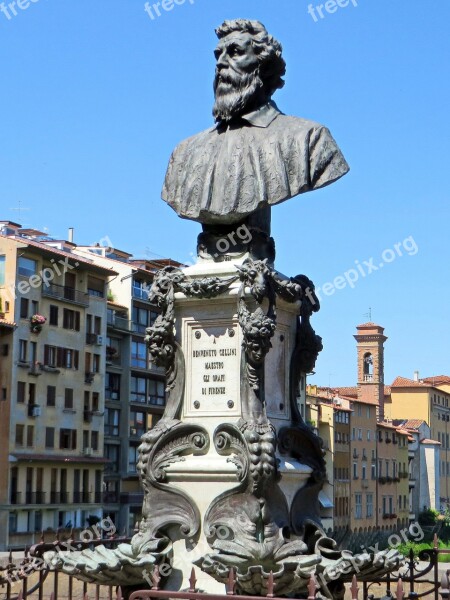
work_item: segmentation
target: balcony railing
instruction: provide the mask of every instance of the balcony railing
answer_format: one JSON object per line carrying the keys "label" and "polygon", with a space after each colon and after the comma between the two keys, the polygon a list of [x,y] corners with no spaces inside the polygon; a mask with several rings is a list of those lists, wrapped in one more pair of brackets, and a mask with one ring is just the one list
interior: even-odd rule
{"label": "balcony railing", "polygon": [[74,491],[73,494],[73,503],[90,503],[91,501],[91,495],[93,495],[89,492],[84,492]]}
{"label": "balcony railing", "polygon": [[105,388],[105,398],[106,400],[115,401],[120,401],[120,392],[119,390],[109,389]]}
{"label": "balcony railing", "polygon": [[105,491],[107,492],[103,492],[103,496],[102,501],[106,504],[114,504],[119,502],[119,493],[116,491]]}
{"label": "balcony railing", "polygon": [[35,492],[26,492],[25,495],[25,504],[46,504],[45,499],[46,493],[44,492],[37,491]]}
{"label": "balcony railing", "polygon": [[131,321],[125,318],[114,315],[108,315],[107,320],[107,326],[118,329],[122,331],[131,332],[133,329],[133,325]]}
{"label": "balcony railing", "polygon": [[365,374],[364,377],[364,382],[373,382],[373,374]]}
{"label": "balcony railing", "polygon": [[69,496],[68,492],[62,491],[64,492],[59,492],[51,491],[50,494],[50,504],[67,504],[69,501]]}
{"label": "balcony railing", "polygon": [[71,287],[54,284],[42,285],[42,295],[66,301],[84,306],[89,306],[89,295],[86,293]]}
{"label": "balcony railing", "polygon": [[21,492],[11,492],[10,503],[13,505],[21,504],[21,496],[22,496]]}
{"label": "balcony railing", "polygon": [[142,300],[149,301],[149,297],[150,287],[149,285],[147,288],[138,287],[133,285],[132,289],[132,293],[133,297]]}

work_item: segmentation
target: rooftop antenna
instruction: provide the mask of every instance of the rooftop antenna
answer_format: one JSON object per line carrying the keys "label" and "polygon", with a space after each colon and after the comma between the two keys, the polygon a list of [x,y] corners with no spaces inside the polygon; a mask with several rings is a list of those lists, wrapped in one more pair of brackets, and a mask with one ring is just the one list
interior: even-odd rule
{"label": "rooftop antenna", "polygon": [[[18,207],[12,207],[8,210],[14,211],[18,211],[19,215],[19,220],[22,221],[22,211],[26,211],[31,209],[28,207],[24,207],[22,206],[22,202],[19,198],[18,205]],[[30,224],[25,224],[28,225]],[[22,227],[24,226],[23,224]]]}
{"label": "rooftop antenna", "polygon": [[372,322],[372,307],[369,307],[369,311],[363,315],[364,317],[368,318],[369,322]]}

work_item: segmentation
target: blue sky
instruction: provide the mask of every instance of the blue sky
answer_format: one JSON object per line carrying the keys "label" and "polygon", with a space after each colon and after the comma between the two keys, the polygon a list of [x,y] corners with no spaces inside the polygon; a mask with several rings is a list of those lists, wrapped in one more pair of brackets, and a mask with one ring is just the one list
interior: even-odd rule
{"label": "blue sky", "polygon": [[[411,376],[417,368],[423,376],[450,372],[449,266],[450,262],[449,221],[449,41],[450,3],[439,1],[350,0],[349,5],[314,18],[307,12],[308,0],[187,0],[151,20],[140,0],[38,0],[23,9],[0,11],[0,40],[3,92],[0,97],[0,218],[47,230],[55,237],[65,237],[68,227],[75,227],[75,242],[92,243],[108,235],[114,245],[140,256],[150,253],[190,262],[200,226],[180,219],[159,198],[169,154],[179,141],[211,125],[214,31],[225,18],[259,18],[282,43],[287,64],[286,86],[274,97],[283,112],[319,121],[329,127],[351,165],[351,172],[336,184],[273,208],[273,232],[277,245],[277,269],[289,275],[305,273],[321,287],[360,264],[366,276],[340,289],[324,286],[330,295],[322,294],[322,309],[313,322],[325,345],[312,381],[324,385],[353,385],[356,377],[354,327],[365,320],[370,306],[373,320],[386,327],[386,379],[389,384],[396,375]],[[390,262],[379,268],[383,251]]]}

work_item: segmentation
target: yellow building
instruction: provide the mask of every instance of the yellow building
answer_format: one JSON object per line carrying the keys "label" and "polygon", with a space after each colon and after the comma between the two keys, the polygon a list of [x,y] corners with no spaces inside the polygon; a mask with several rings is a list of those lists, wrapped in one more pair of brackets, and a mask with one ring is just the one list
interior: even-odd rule
{"label": "yellow building", "polygon": [[391,393],[385,404],[385,410],[390,419],[415,419],[424,421],[429,425],[431,432],[431,439],[441,443],[439,464],[440,486],[440,508],[443,509],[450,504],[450,448],[449,444],[450,426],[449,422],[450,416],[450,378],[443,376],[419,379],[417,372],[414,379],[409,379],[402,377],[397,377],[391,386]]}
{"label": "yellow building", "polygon": [[92,260],[74,255],[74,243],[46,238],[42,232],[22,229],[19,224],[2,221],[0,225],[0,286],[1,310],[6,321],[15,324],[13,328],[1,327],[1,347],[0,378],[1,382],[0,423],[2,444],[0,450],[0,549],[31,544],[39,537],[41,531],[65,526],[86,527],[90,519],[102,517],[103,472],[104,468],[103,435],[105,372],[106,308],[106,289],[108,278],[117,275],[114,270],[95,265]]}

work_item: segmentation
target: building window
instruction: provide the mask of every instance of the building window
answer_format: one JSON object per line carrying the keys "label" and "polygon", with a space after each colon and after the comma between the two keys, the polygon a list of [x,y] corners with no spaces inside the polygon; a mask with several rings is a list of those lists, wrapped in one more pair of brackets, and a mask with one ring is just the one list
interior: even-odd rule
{"label": "building window", "polygon": [[28,425],[27,428],[27,447],[33,447],[34,445],[34,426],[30,425]]}
{"label": "building window", "polygon": [[362,465],[362,479],[365,480],[366,478],[366,465]]}
{"label": "building window", "polygon": [[47,366],[55,368],[57,364],[57,348],[54,346],[45,345],[44,348],[44,364]]}
{"label": "building window", "polygon": [[362,517],[362,494],[355,494],[355,519],[361,519]]}
{"label": "building window", "polygon": [[58,307],[54,305],[50,305],[49,314],[49,325],[58,326]]}
{"label": "building window", "polygon": [[18,271],[19,275],[26,277],[30,277],[36,274],[37,270],[37,261],[21,256],[18,260]]}
{"label": "building window", "polygon": [[141,333],[145,333],[147,327],[152,326],[158,316],[158,313],[154,311],[148,310],[144,308],[133,306],[133,328],[135,332]]}
{"label": "building window", "polygon": [[371,467],[371,479],[374,480],[376,479],[376,464],[372,464]]}
{"label": "building window", "polygon": [[64,308],[63,315],[63,328],[71,330],[80,331],[80,312]]}
{"label": "building window", "polygon": [[363,405],[359,404],[357,406],[357,414],[358,416],[362,416],[362,406]]}
{"label": "building window", "polygon": [[92,395],[92,411],[94,412],[98,412],[99,410],[99,393],[97,392],[93,392]]}
{"label": "building window", "polygon": [[362,433],[362,429],[358,429],[358,440],[362,441],[363,437]]}
{"label": "building window", "polygon": [[112,436],[119,436],[119,431],[120,411],[116,409],[105,408],[105,416],[104,427],[105,435]]}
{"label": "building window", "polygon": [[93,354],[93,356],[92,369],[93,373],[99,373],[100,371],[100,355],[98,354]]}
{"label": "building window", "polygon": [[76,450],[77,446],[77,431],[70,429],[60,429],[60,449],[72,450]]}
{"label": "building window", "polygon": [[358,479],[358,465],[355,461],[353,464],[353,479]]}
{"label": "building window", "polygon": [[369,518],[373,517],[373,495],[372,493],[368,493],[367,495],[366,493],[366,517]]}
{"label": "building window", "polygon": [[56,401],[56,387],[54,386],[47,386],[47,406],[51,407],[55,407]]}
{"label": "building window", "polygon": [[17,403],[24,403],[25,401],[26,388],[26,384],[27,383],[18,381],[17,384]]}
{"label": "building window", "polygon": [[387,460],[385,461],[386,471],[386,477],[389,477],[389,461]]}
{"label": "building window", "polygon": [[1,255],[0,258],[0,286],[3,286],[5,282],[5,265],[6,259],[5,255]]}
{"label": "building window", "polygon": [[108,373],[107,371],[105,382],[105,398],[109,400],[113,400],[117,401],[120,400],[120,375],[116,374]]}
{"label": "building window", "polygon": [[137,472],[138,450],[138,446],[129,445],[128,456],[128,472],[133,473]]}
{"label": "building window", "polygon": [[146,429],[145,424],[146,421],[144,412],[131,410],[130,413],[130,435],[135,436],[141,436],[145,433]]}
{"label": "building window", "polygon": [[146,403],[146,379],[142,377],[135,377],[131,376],[130,393],[130,398],[132,402]]}
{"label": "building window", "polygon": [[120,446],[111,444],[105,444],[105,455],[109,462],[105,466],[105,471],[110,472],[119,472]]}
{"label": "building window", "polygon": [[15,437],[15,444],[18,446],[23,446],[24,442],[24,425],[22,424],[16,424]]}
{"label": "building window", "polygon": [[73,408],[73,389],[69,388],[65,388],[65,397],[64,408],[67,409],[72,410]]}
{"label": "building window", "polygon": [[22,362],[27,362],[27,341],[20,338],[19,343],[19,361]]}
{"label": "building window", "polygon": [[142,368],[147,368],[147,351],[145,343],[136,341],[132,341],[131,348],[131,366]]}
{"label": "building window", "polygon": [[27,319],[29,315],[29,300],[26,298],[21,297],[20,302],[20,318],[23,319]]}
{"label": "building window", "polygon": [[88,276],[88,280],[87,285],[89,295],[104,298],[104,289],[105,285],[103,280],[92,276]]}
{"label": "building window", "polygon": [[367,430],[367,441],[370,441],[371,437],[371,433],[370,430]]}
{"label": "building window", "polygon": [[46,427],[45,444],[46,448],[53,449],[54,447],[54,441],[55,429],[51,427]]}
{"label": "building window", "polygon": [[367,418],[370,419],[371,417],[371,407],[369,406],[367,406]]}
{"label": "building window", "polygon": [[149,379],[148,381],[149,403],[153,405],[161,406],[165,406],[165,385],[163,381]]}
{"label": "building window", "polygon": [[92,431],[91,436],[91,443],[93,451],[98,451],[99,447],[99,432],[97,431]]}

